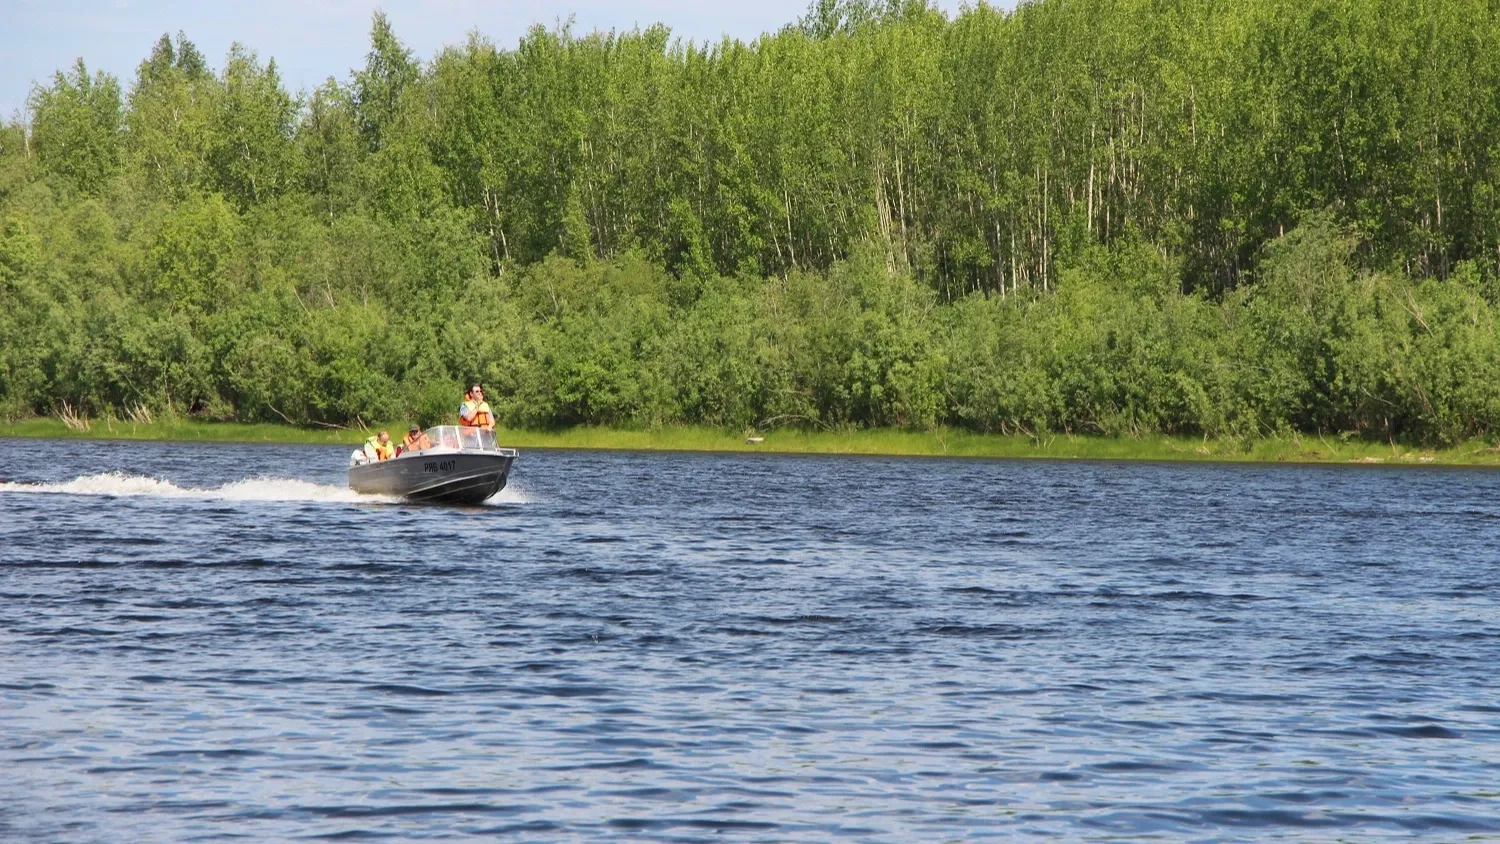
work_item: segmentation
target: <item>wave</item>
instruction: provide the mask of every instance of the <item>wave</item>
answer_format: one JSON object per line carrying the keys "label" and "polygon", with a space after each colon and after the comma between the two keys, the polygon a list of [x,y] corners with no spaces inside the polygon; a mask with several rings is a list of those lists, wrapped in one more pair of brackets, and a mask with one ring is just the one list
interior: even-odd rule
{"label": "wave", "polygon": [[528,495],[525,489],[513,481],[509,481],[505,488],[495,496],[485,503],[490,506],[505,504],[526,504],[533,503],[533,499]]}
{"label": "wave", "polygon": [[259,477],[233,482],[214,488],[181,487],[167,480],[138,475],[110,472],[79,477],[67,482],[54,484],[34,483],[0,482],[0,492],[46,494],[111,496],[257,502],[391,503],[399,500],[388,496],[362,495],[347,488],[287,478]]}
{"label": "wave", "polygon": [[[375,504],[401,502],[397,497],[361,494],[344,487],[286,478],[258,477],[237,481],[213,488],[181,487],[165,479],[111,472],[77,477],[61,484],[0,482],[0,493],[18,493],[160,498],[217,501],[264,502],[356,503]],[[513,483],[487,503],[491,505],[530,503],[529,497]]]}

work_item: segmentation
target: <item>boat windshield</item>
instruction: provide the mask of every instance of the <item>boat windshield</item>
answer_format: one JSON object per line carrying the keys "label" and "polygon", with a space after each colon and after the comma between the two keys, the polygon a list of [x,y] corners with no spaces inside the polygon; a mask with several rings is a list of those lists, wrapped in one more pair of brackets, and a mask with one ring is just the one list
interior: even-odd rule
{"label": "boat windshield", "polygon": [[481,432],[478,428],[465,427],[460,429],[463,450],[477,450],[481,448],[479,435]]}
{"label": "boat windshield", "polygon": [[434,448],[475,451],[493,451],[497,449],[495,438],[492,432],[474,428],[455,426],[437,426],[427,430],[426,433]]}
{"label": "boat windshield", "polygon": [[459,449],[460,442],[457,428],[452,426],[442,426],[429,429],[426,433],[434,448]]}

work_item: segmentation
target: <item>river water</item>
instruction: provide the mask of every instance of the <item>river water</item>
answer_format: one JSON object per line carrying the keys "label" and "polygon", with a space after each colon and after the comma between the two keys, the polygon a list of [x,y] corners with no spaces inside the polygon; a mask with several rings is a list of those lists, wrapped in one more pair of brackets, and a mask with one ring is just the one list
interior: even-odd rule
{"label": "river water", "polygon": [[0,839],[71,840],[507,835],[520,839],[903,841],[1034,834],[1077,839],[1347,839],[1500,837],[1500,566],[1500,473],[1468,471],[523,451],[506,492],[485,507],[414,507],[351,495],[343,486],[348,448],[7,441],[0,455]]}

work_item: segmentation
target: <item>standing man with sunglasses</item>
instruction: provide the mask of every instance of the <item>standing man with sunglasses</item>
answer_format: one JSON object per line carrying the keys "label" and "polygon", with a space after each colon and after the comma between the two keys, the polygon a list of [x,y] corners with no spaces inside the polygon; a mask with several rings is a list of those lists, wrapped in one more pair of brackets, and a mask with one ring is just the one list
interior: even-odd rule
{"label": "standing man with sunglasses", "polygon": [[493,432],[494,428],[494,417],[490,407],[484,398],[484,392],[481,386],[475,382],[469,389],[459,411],[461,425]]}

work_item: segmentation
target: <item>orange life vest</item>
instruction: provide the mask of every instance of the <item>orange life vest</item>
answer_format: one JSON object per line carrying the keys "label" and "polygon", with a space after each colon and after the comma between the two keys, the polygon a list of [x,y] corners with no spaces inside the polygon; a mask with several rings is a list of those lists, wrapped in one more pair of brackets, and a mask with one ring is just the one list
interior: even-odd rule
{"label": "orange life vest", "polygon": [[493,417],[491,409],[487,402],[476,403],[471,400],[464,402],[463,409],[471,414],[466,418],[461,412],[460,417],[460,424],[465,427],[482,428],[493,427]]}

